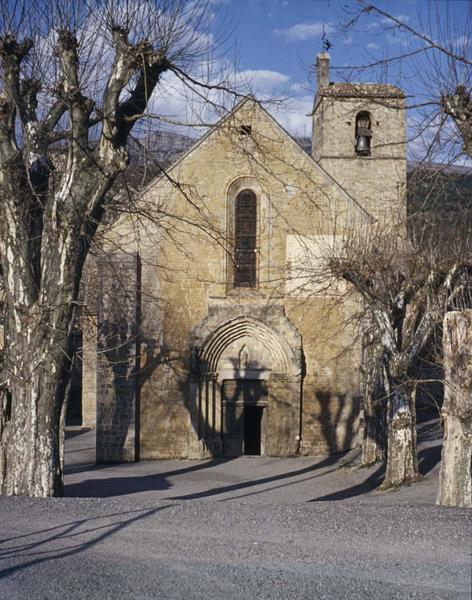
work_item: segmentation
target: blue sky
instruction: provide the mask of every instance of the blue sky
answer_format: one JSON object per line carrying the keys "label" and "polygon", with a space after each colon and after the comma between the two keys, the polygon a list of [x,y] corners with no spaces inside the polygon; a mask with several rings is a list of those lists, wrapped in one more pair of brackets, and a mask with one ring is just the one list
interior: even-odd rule
{"label": "blue sky", "polygon": [[[438,99],[440,92],[466,77],[470,86],[470,73],[441,78],[436,71],[445,74],[450,66],[442,55],[437,65],[420,54],[411,59],[398,61],[362,73],[349,71],[348,65],[361,65],[384,58],[396,56],[419,49],[422,42],[405,31],[389,29],[389,23],[382,15],[370,14],[362,18],[351,31],[340,32],[340,24],[350,19],[347,11],[354,11],[359,4],[354,0],[209,0],[215,12],[214,32],[227,31],[226,58],[235,61],[235,70],[248,80],[259,97],[287,96],[291,100],[285,107],[275,109],[276,116],[291,133],[297,135],[310,135],[311,123],[306,114],[311,108],[315,87],[313,69],[315,57],[322,47],[321,39],[323,28],[332,45],[330,51],[332,68],[330,80],[390,81],[405,89],[412,104]],[[428,2],[423,0],[376,1],[376,6],[392,14],[407,25],[454,45],[459,39],[459,51],[471,52],[470,9],[472,3],[466,0]],[[421,118],[415,110],[409,124]]]}
{"label": "blue sky", "polygon": [[[369,57],[395,53],[408,45],[407,35],[399,32],[384,30],[388,22],[382,16],[373,14],[362,19],[355,31],[343,35],[339,30],[339,25],[349,19],[349,14],[360,5],[354,0],[210,0],[213,5],[218,7],[216,27],[220,27],[223,19],[232,31],[231,39],[238,46],[239,66],[242,70],[253,69],[268,69],[288,76],[295,82],[306,81],[308,66],[313,63],[316,53],[320,51],[323,27],[333,46],[330,50],[334,66],[341,67],[351,64],[363,64]],[[432,11],[432,25],[436,29],[436,12],[442,20],[449,11],[449,18],[460,27],[464,25],[471,2],[467,0],[454,0],[449,2],[438,0],[431,2],[424,0],[401,0],[373,1],[376,6],[388,12],[419,31],[428,30],[428,11]]]}

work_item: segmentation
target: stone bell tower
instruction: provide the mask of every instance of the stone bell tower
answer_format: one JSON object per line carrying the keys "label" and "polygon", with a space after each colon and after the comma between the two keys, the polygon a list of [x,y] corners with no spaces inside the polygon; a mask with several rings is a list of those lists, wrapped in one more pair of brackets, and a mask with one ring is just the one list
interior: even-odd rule
{"label": "stone bell tower", "polygon": [[314,102],[312,148],[313,158],[375,218],[382,221],[394,219],[405,206],[406,174],[405,95],[398,87],[387,84],[329,82],[329,55],[324,53],[316,56],[317,90]]}

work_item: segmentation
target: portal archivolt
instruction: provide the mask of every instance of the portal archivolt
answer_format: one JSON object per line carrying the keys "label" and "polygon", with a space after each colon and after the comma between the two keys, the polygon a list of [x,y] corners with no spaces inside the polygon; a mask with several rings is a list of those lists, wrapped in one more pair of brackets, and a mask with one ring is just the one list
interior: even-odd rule
{"label": "portal archivolt", "polygon": [[196,382],[193,389],[199,451],[201,456],[237,456],[243,454],[265,454],[275,456],[285,456],[297,453],[300,428],[300,399],[301,353],[293,350],[285,337],[264,322],[249,316],[243,316],[223,322],[209,335],[197,351]]}
{"label": "portal archivolt", "polygon": [[[209,336],[199,353],[199,369],[201,373],[220,374],[233,366],[235,371],[259,370],[262,378],[267,378],[270,373],[292,375],[294,368],[294,355],[287,341],[270,327],[257,319],[249,317],[240,317],[225,323]],[[246,364],[242,365],[241,354],[243,346],[246,353]]]}

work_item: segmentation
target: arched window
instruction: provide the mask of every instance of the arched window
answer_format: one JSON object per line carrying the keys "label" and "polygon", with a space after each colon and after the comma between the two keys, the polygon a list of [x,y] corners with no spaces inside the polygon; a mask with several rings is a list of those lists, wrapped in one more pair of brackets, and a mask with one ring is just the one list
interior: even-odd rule
{"label": "arched window", "polygon": [[245,189],[238,193],[235,202],[234,227],[234,287],[240,287],[251,288],[256,287],[257,243],[257,199],[255,193],[249,189]]}
{"label": "arched window", "polygon": [[371,140],[372,138],[371,121],[370,113],[366,111],[362,111],[357,114],[356,119],[355,133],[356,141],[355,152],[361,156],[369,156],[371,153]]}

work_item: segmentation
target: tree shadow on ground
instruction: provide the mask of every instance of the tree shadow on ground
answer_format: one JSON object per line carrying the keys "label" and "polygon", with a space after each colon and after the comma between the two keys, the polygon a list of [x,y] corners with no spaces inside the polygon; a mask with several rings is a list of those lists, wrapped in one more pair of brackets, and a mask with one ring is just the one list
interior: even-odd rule
{"label": "tree shadow on ground", "polygon": [[332,493],[312,499],[308,502],[330,501],[337,500],[344,500],[366,494],[376,489],[382,483],[385,472],[385,466],[382,464],[366,479],[362,482],[348,488]]}
{"label": "tree shadow on ground", "polygon": [[[311,473],[320,469],[334,465],[340,461],[344,455],[330,455],[318,463],[296,470],[267,477],[240,482],[194,493],[177,496],[167,499],[178,500],[188,500],[205,498],[240,490],[244,490],[253,488],[262,485],[275,482],[284,481],[283,485],[288,486],[298,482],[292,479],[304,474]],[[253,493],[262,493],[276,488],[269,488],[264,490],[259,490]],[[311,478],[324,475],[334,470],[330,470],[318,475],[313,475]],[[239,498],[251,494],[243,494],[245,495],[234,496],[230,499]]]}
{"label": "tree shadow on ground", "polygon": [[[351,487],[332,493],[312,499],[310,502],[344,500],[367,494],[377,489],[383,481],[385,473],[385,464],[380,464],[376,470],[372,473],[363,481]],[[441,458],[441,445],[437,445],[422,449],[418,454],[418,465],[419,471],[422,476],[426,475],[437,465]]]}
{"label": "tree shadow on ground", "polygon": [[[168,504],[154,509],[140,509],[77,520],[46,529],[39,530],[0,540],[0,579],[32,566],[78,554],[92,547],[105,539],[110,537],[132,524],[143,519],[153,516],[157,513],[172,506]],[[16,559],[17,563],[1,569],[2,561]],[[54,549],[48,549],[48,544],[54,543]],[[14,545],[9,545],[20,540],[22,541]],[[106,521],[113,519],[111,523]]]}
{"label": "tree shadow on ground", "polygon": [[[66,484],[64,490],[64,497],[102,497],[120,496],[149,491],[160,491],[172,488],[167,478],[214,467],[228,462],[233,459],[220,458],[206,461],[201,461],[190,466],[161,473],[157,473],[141,476],[133,476],[129,474],[98,479],[88,479],[75,484]],[[106,469],[117,469],[121,470],[129,468],[134,471],[136,465],[131,463],[120,465],[94,465],[90,467],[83,466],[82,471],[87,472]],[[81,472],[80,470],[69,470],[71,474]]]}
{"label": "tree shadow on ground", "polygon": [[[337,472],[341,467],[351,463],[350,459],[347,461],[336,465],[332,468],[316,474],[309,474],[309,476],[302,478],[297,478],[296,480],[270,486],[260,490],[256,490],[241,494],[233,495],[229,498],[222,499],[222,501],[239,499],[269,492],[285,487],[293,485],[297,485],[308,481],[312,481],[316,478],[320,478]],[[255,482],[258,484],[260,480]]]}
{"label": "tree shadow on ground", "polygon": [[74,429],[66,428],[65,433],[65,439],[68,440],[79,436],[89,432],[91,430],[86,428],[82,429]]}
{"label": "tree shadow on ground", "polygon": [[442,443],[436,445],[425,448],[418,452],[418,465],[420,474],[424,476],[434,469],[441,459]]}

